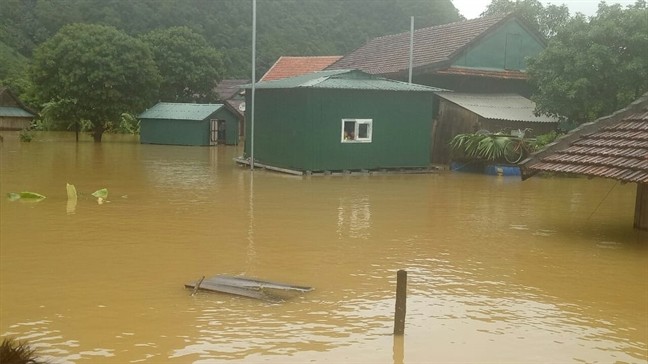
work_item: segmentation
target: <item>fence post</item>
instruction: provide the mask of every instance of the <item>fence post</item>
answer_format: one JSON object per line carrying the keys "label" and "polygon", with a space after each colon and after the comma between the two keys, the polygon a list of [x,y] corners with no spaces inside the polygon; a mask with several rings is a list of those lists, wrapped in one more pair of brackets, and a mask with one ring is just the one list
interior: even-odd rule
{"label": "fence post", "polygon": [[406,305],[407,279],[407,272],[404,270],[399,270],[397,273],[396,300],[395,308],[394,325],[394,335],[403,335],[405,327]]}

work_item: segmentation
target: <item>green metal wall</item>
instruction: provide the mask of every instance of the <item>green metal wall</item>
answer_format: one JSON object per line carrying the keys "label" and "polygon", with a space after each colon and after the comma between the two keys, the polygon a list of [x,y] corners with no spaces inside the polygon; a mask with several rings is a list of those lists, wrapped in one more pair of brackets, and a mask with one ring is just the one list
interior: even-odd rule
{"label": "green metal wall", "polygon": [[237,117],[229,110],[225,107],[221,107],[211,118],[213,119],[226,120],[226,140],[225,144],[230,145],[237,145],[239,142],[239,122]]}
{"label": "green metal wall", "polygon": [[181,145],[200,146],[209,146],[210,144],[211,119],[226,120],[226,144],[230,145],[234,145],[238,144],[239,138],[239,129],[237,117],[229,110],[222,106],[221,108],[204,120],[181,120],[159,119],[140,119],[140,143],[147,144]]}
{"label": "green metal wall", "polygon": [[515,19],[511,19],[500,27],[494,32],[487,35],[473,46],[463,52],[453,64],[454,66],[489,69],[510,70],[526,70],[526,58],[535,56],[541,52],[544,48],[543,43],[532,34]]}
{"label": "green metal wall", "polygon": [[[333,170],[350,170],[407,167],[427,167],[429,163],[430,134],[433,111],[433,94],[425,92],[405,92],[353,90],[303,89],[269,89],[256,91],[255,131],[254,144],[255,160],[261,163],[278,167],[300,170],[318,171]],[[373,119],[372,143],[341,143],[341,122],[343,118]],[[246,113],[246,136],[250,135],[249,113]],[[250,156],[250,138],[246,138],[245,155]],[[247,106],[251,102],[248,94]]]}
{"label": "green metal wall", "polygon": [[140,120],[140,142],[146,144],[190,145],[210,145],[209,140],[210,123],[208,119],[200,121],[174,120],[146,119]]}

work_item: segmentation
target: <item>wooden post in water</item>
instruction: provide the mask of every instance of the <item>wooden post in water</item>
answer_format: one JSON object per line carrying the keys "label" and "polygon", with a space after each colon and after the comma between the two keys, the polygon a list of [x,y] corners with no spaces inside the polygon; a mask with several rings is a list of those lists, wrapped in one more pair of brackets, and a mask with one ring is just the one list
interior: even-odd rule
{"label": "wooden post in water", "polygon": [[404,270],[399,270],[397,273],[396,302],[395,306],[394,329],[394,335],[404,335],[405,324],[406,308],[407,275],[407,272]]}

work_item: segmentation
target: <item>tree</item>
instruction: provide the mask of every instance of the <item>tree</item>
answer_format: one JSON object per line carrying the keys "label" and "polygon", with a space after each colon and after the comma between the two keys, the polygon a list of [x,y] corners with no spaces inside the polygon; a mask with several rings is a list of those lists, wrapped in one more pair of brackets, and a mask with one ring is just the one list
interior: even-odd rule
{"label": "tree", "polygon": [[583,123],[611,113],[626,106],[648,90],[648,9],[645,1],[637,1],[635,5],[623,9],[619,4],[609,6],[602,2],[599,6],[597,14],[588,20],[582,14],[572,18],[562,31],[552,39],[545,50],[537,57],[529,62],[528,72],[532,83],[536,89],[532,98],[536,103],[537,107],[536,111],[545,114],[566,117],[572,122]]}
{"label": "tree", "polygon": [[215,85],[221,80],[223,72],[223,65],[220,54],[213,48],[209,46],[204,38],[187,27],[173,27],[166,29],[156,30],[146,34],[140,38],[152,49],[154,59],[162,77],[162,82],[160,88],[160,100],[173,102],[208,101],[216,101],[217,96],[214,90]]}
{"label": "tree", "polygon": [[545,8],[539,0],[524,0],[520,1],[504,0],[492,0],[482,15],[506,14],[512,12],[516,12],[521,18],[534,27],[547,37],[553,37],[566,24],[569,19],[569,11],[566,5],[549,5]]}
{"label": "tree", "polygon": [[35,99],[42,105],[48,104],[50,115],[55,115],[60,120],[68,121],[77,126],[87,119],[92,125],[92,131],[95,142],[100,142],[107,125],[110,121],[118,121],[123,112],[136,113],[142,111],[154,98],[159,86],[160,78],[150,51],[145,44],[110,26],[82,24],[65,25],[60,31],[36,49],[30,75]]}

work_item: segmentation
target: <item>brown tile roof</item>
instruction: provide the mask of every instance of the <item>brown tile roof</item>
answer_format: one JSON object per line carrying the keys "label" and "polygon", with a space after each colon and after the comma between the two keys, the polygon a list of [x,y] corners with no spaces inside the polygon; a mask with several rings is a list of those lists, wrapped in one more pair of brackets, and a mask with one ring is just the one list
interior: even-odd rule
{"label": "brown tile roof", "polygon": [[500,71],[475,69],[459,67],[451,67],[441,70],[435,71],[436,74],[441,74],[458,75],[476,77],[490,78],[505,79],[510,79],[525,80],[529,77],[526,72],[510,70]]}
{"label": "brown tile roof", "polygon": [[275,63],[265,74],[260,81],[268,81],[291,77],[297,76],[323,70],[341,58],[343,56],[321,56],[295,57],[281,56]]}
{"label": "brown tile roof", "polygon": [[648,92],[639,99],[626,108],[611,115],[583,125],[533,155],[523,163],[523,178],[527,178],[540,171],[570,173],[598,177],[611,178],[626,182],[648,183]]}
{"label": "brown tile roof", "polygon": [[[465,48],[483,37],[486,32],[513,16],[512,14],[490,16],[420,29],[414,31],[414,43],[413,68],[428,66],[435,66],[435,68],[441,68],[449,66],[451,59]],[[329,69],[359,69],[371,74],[391,74],[408,70],[409,64],[410,31],[398,34],[384,36],[373,39],[329,67]]]}
{"label": "brown tile roof", "polygon": [[240,90],[240,86],[246,84],[250,82],[249,80],[239,79],[224,79],[216,86],[215,91],[217,92],[219,100],[222,101],[228,100],[237,95]]}

